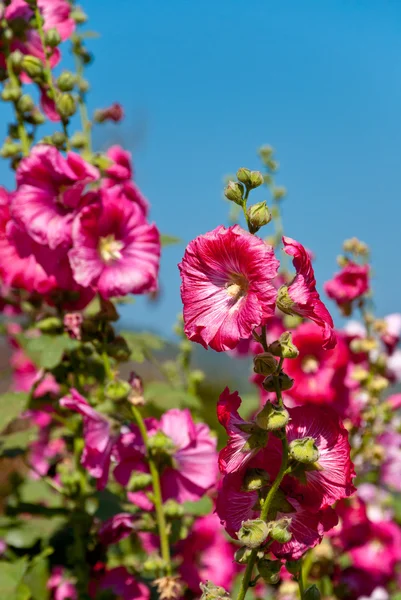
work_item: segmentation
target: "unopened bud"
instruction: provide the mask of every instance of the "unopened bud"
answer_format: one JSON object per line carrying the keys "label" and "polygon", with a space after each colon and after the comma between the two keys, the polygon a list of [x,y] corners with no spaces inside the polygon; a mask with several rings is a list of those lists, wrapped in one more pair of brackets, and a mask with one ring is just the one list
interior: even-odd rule
{"label": "unopened bud", "polygon": [[230,595],[223,587],[214,585],[212,582],[207,581],[204,583],[200,583],[199,586],[202,592],[200,600],[230,600]]}
{"label": "unopened bud", "polygon": [[144,392],[143,383],[141,378],[136,372],[132,371],[129,376],[128,380],[131,387],[131,392],[128,399],[129,402],[134,405],[144,405]]}
{"label": "unopened bud", "polygon": [[61,319],[57,317],[47,317],[35,323],[35,328],[40,330],[41,332],[48,333],[53,333],[59,331],[63,329],[63,323]]}
{"label": "unopened bud", "polygon": [[251,520],[243,521],[240,529],[237,533],[237,537],[243,544],[249,548],[257,548],[263,544],[267,538],[269,533],[268,527],[264,521],[260,519]]}
{"label": "unopened bud", "polygon": [[131,387],[128,382],[121,380],[113,380],[108,383],[105,389],[105,396],[109,399],[114,402],[119,402],[127,399],[131,391]]}
{"label": "unopened bud", "polygon": [[269,402],[267,402],[261,411],[256,415],[255,420],[256,423],[259,427],[268,431],[275,431],[285,427],[289,420],[289,414],[287,410],[283,407],[276,406]]}
{"label": "unopened bud", "polygon": [[128,490],[134,492],[143,490],[147,488],[151,485],[152,481],[152,476],[148,473],[143,473],[138,471],[134,471],[131,476],[127,488]]}
{"label": "unopened bud", "polygon": [[289,332],[284,332],[280,337],[269,346],[269,351],[275,356],[282,358],[286,358],[291,359],[295,358],[299,355],[299,351],[292,341],[292,334]]}
{"label": "unopened bud", "polygon": [[263,174],[259,171],[252,171],[246,168],[240,168],[237,172],[237,179],[242,183],[249,189],[253,189],[258,187],[264,183]]}
{"label": "unopened bud", "polygon": [[284,544],[290,541],[292,537],[291,533],[288,529],[291,524],[291,518],[285,517],[284,518],[274,521],[269,524],[269,536],[275,541],[279,543]]}
{"label": "unopened bud", "polygon": [[74,20],[76,24],[84,24],[87,20],[87,16],[84,12],[80,7],[76,7],[71,11],[70,15],[71,19],[73,19]]}
{"label": "unopened bud", "polygon": [[283,285],[278,289],[276,304],[279,309],[284,313],[290,315],[295,314],[292,310],[294,303],[289,294],[287,286]]}
{"label": "unopened bud", "polygon": [[303,595],[303,600],[319,600],[321,599],[321,595],[319,590],[315,584],[313,584],[306,589]]}
{"label": "unopened bud", "polygon": [[43,70],[43,65],[42,61],[38,58],[34,56],[29,55],[25,55],[22,60],[21,66],[23,71],[31,78],[35,80],[39,80],[42,79],[44,71]]}
{"label": "unopened bud", "polygon": [[51,135],[50,140],[53,145],[58,149],[62,149],[66,141],[66,137],[64,133],[60,131],[56,131]]}
{"label": "unopened bud", "polygon": [[160,430],[153,435],[149,437],[148,442],[148,448],[149,452],[153,455],[161,455],[159,456],[168,455],[172,455],[175,449],[175,446],[173,441]]}
{"label": "unopened bud", "polygon": [[74,87],[76,81],[76,77],[73,73],[68,71],[63,71],[57,80],[57,87],[63,92],[67,92],[71,91]]}
{"label": "unopened bud", "polygon": [[271,146],[267,145],[263,145],[265,146],[260,147],[258,151],[258,153],[262,161],[266,161],[270,159],[272,157],[274,150]]}
{"label": "unopened bud", "polygon": [[350,341],[350,348],[352,352],[357,353],[368,353],[377,348],[378,344],[377,340],[374,338],[366,338],[362,339],[360,338],[356,338]]}
{"label": "unopened bud", "polygon": [[262,227],[270,222],[272,217],[267,206],[265,201],[255,204],[250,206],[247,211],[248,221],[251,233],[255,233]]}
{"label": "unopened bud", "polygon": [[166,517],[173,519],[174,518],[181,518],[184,514],[184,510],[183,506],[173,499],[169,499],[164,503],[163,507],[163,511]]}
{"label": "unopened bud", "polygon": [[0,156],[3,158],[13,158],[18,155],[21,150],[21,148],[20,144],[14,142],[8,141],[6,141],[3,145],[0,150]]}
{"label": "unopened bud", "polygon": [[289,456],[294,460],[303,464],[312,464],[317,462],[320,456],[320,454],[315,442],[315,440],[311,437],[304,437],[306,438],[297,439],[292,441],[289,446]]}
{"label": "unopened bud", "polygon": [[3,101],[17,102],[21,95],[21,88],[10,83],[8,83],[3,89],[1,93],[1,97]]}
{"label": "unopened bud", "polygon": [[45,118],[43,114],[35,107],[34,107],[30,114],[25,117],[25,120],[31,124],[38,125],[40,125],[44,123],[46,119]]}
{"label": "unopened bud", "polygon": [[261,575],[265,582],[272,585],[277,584],[280,579],[280,572],[282,565],[281,561],[275,559],[275,561],[263,558],[257,562],[257,568],[260,575]]}
{"label": "unopened bud", "polygon": [[165,561],[159,555],[155,554],[151,555],[144,561],[143,566],[144,570],[148,572],[152,572],[156,571],[157,572],[161,570],[164,570],[166,565]]}
{"label": "unopened bud", "polygon": [[73,148],[80,149],[84,148],[86,145],[86,136],[81,132],[75,132],[70,139],[70,143]]}
{"label": "unopened bud", "polygon": [[61,42],[61,37],[57,29],[56,28],[52,28],[48,30],[47,30],[44,35],[45,43],[48,47],[54,48],[58,46]]}
{"label": "unopened bud", "polygon": [[244,491],[255,491],[265,487],[269,480],[269,474],[265,470],[256,468],[251,468],[246,471],[245,475],[243,480],[241,489]]}
{"label": "unopened bud", "polygon": [[266,376],[270,375],[276,372],[278,363],[274,356],[269,352],[264,352],[255,356],[253,360],[255,373],[260,374]]}
{"label": "unopened bud", "polygon": [[224,194],[227,199],[232,201],[239,205],[241,205],[243,201],[244,190],[244,186],[240,183],[232,181],[229,181],[224,191]]}
{"label": "unopened bud", "polygon": [[34,102],[32,98],[27,94],[23,94],[19,99],[17,103],[17,109],[22,113],[26,113],[31,111],[34,107]]}
{"label": "unopened bud", "polygon": [[296,560],[290,561],[292,560],[287,560],[285,564],[286,570],[290,573],[296,577],[299,575],[301,567],[302,564],[300,560]]}
{"label": "unopened bud", "polygon": [[74,115],[76,111],[76,103],[74,98],[71,94],[67,93],[63,93],[59,95],[56,101],[56,107],[58,112],[63,119],[67,119]]}
{"label": "unopened bud", "polygon": [[15,50],[10,54],[10,58],[9,58],[13,71],[15,74],[19,74],[22,68],[22,62],[24,55],[19,50]]}
{"label": "unopened bud", "polygon": [[287,192],[286,188],[281,186],[280,187],[276,187],[274,188],[272,193],[275,200],[278,201],[279,201],[286,196]]}
{"label": "unopened bud", "polygon": [[263,388],[267,391],[273,392],[276,391],[275,379],[277,379],[279,388],[281,391],[285,391],[291,389],[295,380],[291,378],[285,373],[280,371],[279,375],[271,375],[265,378],[262,384]]}

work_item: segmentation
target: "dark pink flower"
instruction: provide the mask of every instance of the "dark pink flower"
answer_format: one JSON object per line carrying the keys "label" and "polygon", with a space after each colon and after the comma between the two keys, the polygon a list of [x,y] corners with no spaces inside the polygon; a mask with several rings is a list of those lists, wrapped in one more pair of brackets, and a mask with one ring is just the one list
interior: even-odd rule
{"label": "dark pink flower", "polygon": [[349,261],[345,267],[330,280],[324,284],[324,289],[329,298],[334,299],[339,306],[349,305],[354,300],[360,297],[368,291],[369,287],[369,265],[362,265]]}
{"label": "dark pink flower", "polygon": [[390,406],[393,410],[398,410],[401,406],[401,393],[397,393],[390,396],[386,399],[386,401]]}
{"label": "dark pink flower", "polygon": [[119,513],[104,522],[99,530],[98,535],[100,544],[107,546],[113,544],[114,544],[127,537],[131,534],[134,528],[136,517],[130,513]]}
{"label": "dark pink flower", "polygon": [[100,201],[83,208],[73,226],[73,247],[68,253],[75,281],[82,286],[96,288],[104,298],[126,295],[130,293],[141,294],[156,290],[160,256],[160,235],[155,225],[148,223],[138,205],[120,197],[118,189],[102,189]]}
{"label": "dark pink flower", "polygon": [[66,574],[65,569],[61,566],[53,567],[52,571],[47,583],[47,588],[50,590],[52,599],[55,600],[78,600],[78,593],[76,588],[73,582],[69,580]]}
{"label": "dark pink flower", "polygon": [[124,198],[139,205],[146,217],[149,211],[149,203],[133,180],[133,171],[131,159],[131,154],[120,147],[116,145],[109,148],[106,154],[107,158],[112,162],[105,170],[106,176],[102,182],[102,187],[107,188],[112,187],[118,189],[120,198]]}
{"label": "dark pink flower", "polygon": [[82,205],[90,199],[91,195],[83,197],[83,193],[87,184],[99,178],[98,170],[73,152],[68,153],[66,159],[55,147],[44,145],[37,145],[30,151],[30,155],[22,160],[17,170],[17,189],[11,200],[11,208],[12,216],[23,229],[39,244],[47,245],[52,249],[59,247],[67,248],[71,242],[71,235],[72,223]]}
{"label": "dark pink flower", "polygon": [[123,107],[118,103],[116,102],[106,108],[102,109],[98,109],[95,114],[95,120],[100,123],[107,121],[120,122],[124,117],[124,112]]}
{"label": "dark pink flower", "polygon": [[70,389],[70,395],[65,397],[60,400],[60,405],[65,408],[77,412],[83,416],[83,420],[84,428],[83,433],[85,444],[81,459],[81,463],[87,470],[91,476],[98,480],[97,485],[99,490],[103,489],[107,484],[113,447],[115,443],[115,439],[111,436],[110,425],[107,419],[90,406],[86,399],[81,396],[75,389]]}
{"label": "dark pink flower", "polygon": [[200,589],[199,584],[208,580],[226,589],[230,589],[232,582],[237,570],[233,560],[234,546],[224,537],[224,531],[219,522],[219,518],[213,513],[196,520],[190,533],[177,547],[178,554],[182,556],[183,560],[180,567],[180,575],[191,591],[198,595]]}
{"label": "dark pink flower", "polygon": [[272,247],[259,238],[246,232],[239,225],[228,228],[221,226],[210,232],[195,239],[187,246],[184,257],[179,266],[182,280],[181,295],[184,307],[184,326],[187,337],[191,340],[219,351],[234,349],[242,339],[249,338],[255,328],[266,322],[274,313],[276,291],[272,282],[277,273],[278,263]]}
{"label": "dark pink flower", "polygon": [[296,276],[288,287],[285,286],[279,289],[278,304],[279,308],[284,312],[291,314],[296,314],[314,321],[323,331],[323,347],[327,349],[333,348],[336,343],[336,337],[332,327],[334,327],[332,318],[327,309],[321,300],[316,288],[316,282],[310,256],[304,247],[298,242],[288,237],[283,236],[284,250],[287,254],[293,257],[293,264],[296,270]]}
{"label": "dark pink flower", "polygon": [[149,600],[150,596],[150,591],[148,587],[141,582],[138,581],[125,567],[121,566],[106,570],[102,575],[98,574],[92,579],[90,588],[91,596],[92,598],[96,598],[99,591],[104,590],[111,590],[116,596],[122,600]]}
{"label": "dark pink flower", "polygon": [[388,578],[394,575],[394,570],[396,565],[401,559],[401,531],[399,527],[396,523],[389,521],[383,521],[381,522],[371,522],[369,528],[368,537],[359,540],[362,544],[352,547],[349,551],[354,567],[365,571],[375,577],[381,577]]}
{"label": "dark pink flower", "polygon": [[243,420],[238,413],[238,409],[241,404],[241,399],[237,392],[230,393],[227,386],[220,396],[217,406],[217,414],[220,424],[225,428],[229,438],[227,445],[219,452],[219,468],[222,473],[231,473],[242,469],[251,459],[265,444],[267,440],[267,433],[262,430],[252,423]]}

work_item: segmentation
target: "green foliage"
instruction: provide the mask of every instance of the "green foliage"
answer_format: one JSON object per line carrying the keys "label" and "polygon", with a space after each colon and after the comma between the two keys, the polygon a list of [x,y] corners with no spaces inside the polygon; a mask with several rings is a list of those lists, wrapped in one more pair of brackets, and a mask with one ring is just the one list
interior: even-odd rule
{"label": "green foliage", "polygon": [[36,439],[37,435],[37,427],[31,427],[21,431],[17,431],[9,434],[0,436],[0,457],[6,456],[7,457],[14,457],[27,451],[28,445]]}
{"label": "green foliage", "polygon": [[204,516],[212,512],[213,508],[213,503],[211,499],[207,496],[203,496],[199,501],[193,502],[188,501],[183,503],[184,513],[190,515],[198,517],[199,516]]}
{"label": "green foliage", "polygon": [[0,561],[0,598],[4,598],[4,600],[28,600],[30,597],[30,592],[28,587],[23,582],[24,575],[26,574],[28,567],[28,562],[25,557],[12,563],[4,561]]}
{"label": "green foliage", "polygon": [[166,346],[166,341],[161,337],[149,332],[143,332],[139,333],[135,332],[122,332],[121,335],[126,341],[131,352],[131,359],[135,362],[141,363],[148,359],[152,352],[161,350]]}
{"label": "green foliage", "polygon": [[27,355],[38,368],[51,369],[57,366],[62,360],[64,353],[74,351],[80,346],[80,342],[70,338],[67,334],[55,336],[43,334],[38,337],[27,337],[24,333],[17,336],[18,342],[22,347]]}
{"label": "green foliage", "polygon": [[157,408],[164,411],[174,408],[184,408],[199,409],[201,405],[199,398],[181,389],[174,388],[167,383],[156,381],[148,384],[145,389],[145,401]]}
{"label": "green foliage", "polygon": [[180,238],[166,234],[161,234],[161,243],[162,247],[164,247],[172,245],[176,245],[182,243],[182,241]]}
{"label": "green foliage", "polygon": [[0,431],[4,431],[9,424],[14,420],[19,417],[22,412],[27,408],[28,400],[28,395],[24,393],[14,393],[10,392],[0,396]]}

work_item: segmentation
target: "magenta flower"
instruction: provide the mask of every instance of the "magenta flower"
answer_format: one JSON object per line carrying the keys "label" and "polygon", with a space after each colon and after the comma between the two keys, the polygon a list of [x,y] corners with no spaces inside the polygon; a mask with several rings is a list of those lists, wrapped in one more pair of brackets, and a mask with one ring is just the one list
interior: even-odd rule
{"label": "magenta flower", "polygon": [[349,551],[354,567],[365,571],[376,577],[384,578],[384,582],[393,575],[396,564],[401,560],[401,531],[399,527],[396,523],[389,521],[383,521],[381,522],[371,522],[367,538],[359,539],[362,544],[352,547]]}
{"label": "magenta flower", "polygon": [[[401,467],[401,434],[388,428],[383,434],[379,436],[377,441],[385,449],[385,456],[380,469],[380,476],[381,482],[393,490],[401,492],[401,481],[400,477]],[[394,398],[396,396],[393,396],[388,399]]]}
{"label": "magenta flower", "polygon": [[112,450],[116,440],[111,436],[110,425],[107,419],[90,406],[86,399],[81,396],[75,389],[70,389],[70,395],[65,397],[60,400],[60,405],[65,408],[77,412],[83,416],[83,434],[85,445],[80,462],[93,478],[98,479],[97,488],[101,491],[107,484],[110,466]]}
{"label": "magenta flower", "polygon": [[265,323],[267,318],[273,316],[277,291],[272,282],[277,273],[278,263],[272,247],[259,238],[246,232],[236,224],[228,229],[221,226],[206,234],[198,237],[187,246],[184,257],[179,266],[182,280],[181,295],[184,307],[184,322],[185,332],[188,338],[199,343],[205,347],[209,346],[218,352],[234,349],[242,339],[249,338],[255,328]]}
{"label": "magenta flower", "polygon": [[37,243],[49,246],[52,250],[62,245],[64,249],[71,244],[71,236],[72,222],[82,206],[91,199],[92,195],[82,196],[87,184],[99,178],[99,174],[97,169],[84,161],[80,156],[72,152],[68,153],[66,159],[55,147],[44,145],[37,145],[30,151],[30,155],[21,161],[16,174],[18,187],[11,200],[11,212],[13,217],[17,222],[30,236]]}
{"label": "magenta flower", "polygon": [[120,146],[116,145],[109,148],[105,155],[111,160],[111,165],[105,169],[106,176],[102,182],[102,187],[107,188],[113,187],[119,190],[120,197],[126,199],[139,205],[146,217],[149,211],[149,203],[133,180],[133,171],[131,159],[131,154],[127,151],[123,150]]}
{"label": "magenta flower", "polygon": [[120,103],[115,102],[107,108],[99,109],[95,112],[95,118],[96,122],[102,123],[106,121],[112,121],[116,123],[120,122],[124,117],[124,112],[123,108]]}
{"label": "magenta flower", "polygon": [[66,575],[65,569],[61,566],[53,567],[52,571],[47,583],[47,588],[50,590],[52,599],[55,600],[78,600],[78,593],[76,588],[74,584]]}
{"label": "magenta flower", "polygon": [[160,237],[156,226],[148,223],[138,205],[120,197],[118,188],[103,189],[100,194],[101,201],[85,207],[75,221],[73,231],[73,247],[69,252],[69,258],[75,281],[82,286],[96,288],[104,298],[126,295],[130,293],[141,294],[156,290],[160,255]]}
{"label": "magenta flower", "polygon": [[114,544],[127,537],[131,534],[134,528],[136,517],[130,513],[120,513],[115,515],[103,523],[98,533],[100,544],[106,546]]}
{"label": "magenta flower", "polygon": [[97,597],[98,592],[102,590],[111,590],[116,596],[122,600],[149,600],[150,596],[150,591],[148,587],[141,582],[137,581],[133,575],[131,575],[125,567],[121,566],[106,570],[101,576],[97,575],[92,580],[90,584],[90,594],[93,598]]}
{"label": "magenta flower", "polygon": [[243,468],[251,459],[265,444],[267,440],[267,433],[264,432],[254,424],[243,420],[238,413],[238,409],[241,404],[241,399],[237,392],[230,393],[227,386],[220,396],[217,406],[217,414],[220,424],[225,428],[229,438],[227,445],[219,452],[219,468],[222,473],[232,473]]}
{"label": "magenta flower", "polygon": [[336,301],[337,305],[341,307],[348,305],[354,300],[360,297],[368,291],[369,287],[369,265],[360,265],[350,260],[345,267],[330,280],[324,284],[324,289],[328,297]]}
{"label": "magenta flower", "polygon": [[216,514],[210,514],[196,520],[190,533],[177,547],[177,552],[183,558],[180,568],[180,575],[191,591],[199,595],[199,584],[208,580],[219,586],[229,590],[237,570],[233,560],[234,546],[226,538],[222,527]]}
{"label": "magenta flower", "polygon": [[310,256],[304,247],[298,242],[288,237],[283,236],[284,250],[287,254],[293,257],[293,264],[296,270],[296,275],[292,282],[288,287],[284,286],[279,290],[278,303],[279,308],[284,312],[291,314],[296,314],[314,321],[323,331],[323,347],[327,349],[333,348],[336,343],[336,337],[332,327],[334,327],[332,318],[327,309],[321,300],[316,288],[316,282]]}

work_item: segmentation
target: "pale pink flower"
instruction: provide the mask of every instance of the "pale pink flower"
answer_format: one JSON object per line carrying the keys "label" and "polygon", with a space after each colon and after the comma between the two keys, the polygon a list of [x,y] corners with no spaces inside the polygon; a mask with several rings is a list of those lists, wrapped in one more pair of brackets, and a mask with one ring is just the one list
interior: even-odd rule
{"label": "pale pink flower", "polygon": [[381,338],[382,341],[386,347],[388,353],[392,354],[398,344],[400,340],[401,334],[401,313],[395,313],[389,315],[384,318],[386,329],[384,333],[382,333]]}
{"label": "pale pink flower", "polygon": [[369,287],[369,265],[360,265],[350,260],[345,267],[330,280],[324,284],[324,289],[328,297],[336,301],[338,306],[350,305],[352,301],[360,297],[368,291]]}
{"label": "pale pink flower", "polygon": [[186,249],[184,257],[179,266],[182,280],[181,295],[184,307],[184,327],[187,337],[191,340],[219,351],[234,349],[242,339],[249,338],[255,328],[265,323],[268,318],[274,315],[275,301],[277,292],[272,282],[277,273],[278,263],[272,247],[259,238],[246,232],[239,225],[228,228],[220,226],[214,230],[191,241]]}
{"label": "pale pink flower", "polygon": [[54,147],[46,145],[37,145],[30,152],[29,156],[22,160],[17,170],[17,189],[11,200],[11,212],[13,217],[22,228],[39,244],[48,245],[52,250],[60,246],[67,248],[71,242],[72,222],[82,206],[92,198],[91,194],[82,196],[87,184],[99,178],[99,173],[97,169],[85,161],[77,154],[69,152],[66,158]]}
{"label": "pale pink flower", "polygon": [[323,347],[327,349],[333,348],[336,343],[336,336],[333,329],[333,320],[325,305],[321,300],[319,294],[316,289],[316,282],[310,256],[304,247],[298,242],[288,237],[283,236],[284,250],[287,254],[293,257],[293,264],[296,270],[296,276],[288,287],[279,288],[285,292],[282,296],[279,290],[279,308],[285,312],[292,314],[296,314],[314,321],[323,331]]}
{"label": "pale pink flower", "polygon": [[147,293],[156,290],[160,256],[160,236],[156,226],[147,222],[139,206],[119,196],[119,189],[111,188],[100,191],[101,200],[82,209],[74,224],[73,231],[73,247],[68,253],[75,281],[82,286],[96,288],[104,298],[126,295],[130,293],[137,294]]}

